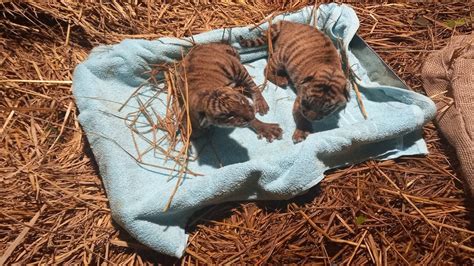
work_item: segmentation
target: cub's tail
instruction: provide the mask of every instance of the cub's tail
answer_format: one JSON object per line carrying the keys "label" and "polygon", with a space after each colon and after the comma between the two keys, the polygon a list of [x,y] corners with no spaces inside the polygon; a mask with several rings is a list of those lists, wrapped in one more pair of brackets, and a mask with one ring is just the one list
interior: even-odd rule
{"label": "cub's tail", "polygon": [[[242,38],[241,35],[239,42],[242,47],[254,47],[261,46],[267,44],[267,40],[268,30],[264,31],[263,31],[261,36],[255,39],[250,40],[250,39],[247,40]],[[270,30],[270,37],[272,41],[279,35],[281,28],[282,23],[281,22],[277,22],[277,23],[271,25]]]}

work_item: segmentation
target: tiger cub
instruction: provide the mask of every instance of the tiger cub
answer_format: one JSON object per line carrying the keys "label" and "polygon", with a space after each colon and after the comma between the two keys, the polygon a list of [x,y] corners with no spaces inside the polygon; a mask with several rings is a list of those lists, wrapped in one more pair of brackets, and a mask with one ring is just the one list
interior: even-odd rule
{"label": "tiger cub", "polygon": [[[237,51],[228,44],[218,43],[204,44],[194,46],[184,58],[179,69],[179,86],[183,88],[186,79],[188,90],[188,98],[193,136],[197,137],[206,128],[212,125],[222,127],[248,127],[254,130],[260,138],[265,137],[270,143],[275,139],[281,139],[282,131],[278,124],[262,122],[255,117],[255,111],[262,115],[267,113],[269,108],[260,91],[240,61],[240,57]],[[249,97],[253,100],[253,104],[249,101]]]}
{"label": "tiger cub", "polygon": [[[349,98],[349,94],[346,88],[346,79],[337,50],[329,38],[317,29],[308,25],[286,21],[281,21],[272,25],[270,33],[274,50],[265,70],[268,80],[280,87],[284,87],[291,81],[296,90],[297,96],[293,108],[293,116],[297,127],[292,137],[295,143],[303,141],[309,135],[311,128],[311,121],[319,120],[328,115],[344,107]],[[267,44],[266,31],[261,37],[251,40],[240,39],[240,45],[247,48]]]}

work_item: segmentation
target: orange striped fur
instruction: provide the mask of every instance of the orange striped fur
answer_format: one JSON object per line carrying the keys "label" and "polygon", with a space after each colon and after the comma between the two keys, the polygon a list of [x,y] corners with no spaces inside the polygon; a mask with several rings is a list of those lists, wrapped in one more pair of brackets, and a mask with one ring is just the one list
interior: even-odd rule
{"label": "orange striped fur", "polygon": [[[268,112],[268,105],[247,71],[241,63],[238,52],[228,44],[220,43],[195,45],[185,57],[179,70],[178,84],[182,89],[186,81],[188,86],[188,99],[190,111],[191,122],[193,129],[193,136],[197,136],[203,129],[212,125],[222,127],[249,127],[255,130],[259,137],[264,137],[270,141],[281,137],[281,130],[277,124],[270,124],[264,123],[255,118],[255,110],[262,115]],[[248,100],[252,98],[253,104]]]}
{"label": "orange striped fur", "polygon": [[[278,86],[285,87],[290,81],[296,89],[297,97],[294,104],[293,113],[296,124],[296,129],[293,135],[294,142],[299,142],[305,139],[312,129],[310,121],[319,120],[345,106],[349,96],[346,86],[347,81],[343,71],[340,58],[336,48],[328,37],[317,29],[309,25],[285,21],[281,21],[271,26],[270,33],[273,44],[273,54],[266,67],[267,79]],[[267,43],[266,31],[260,38],[252,40],[245,40],[241,39],[240,44],[244,47],[250,47],[263,45]]]}

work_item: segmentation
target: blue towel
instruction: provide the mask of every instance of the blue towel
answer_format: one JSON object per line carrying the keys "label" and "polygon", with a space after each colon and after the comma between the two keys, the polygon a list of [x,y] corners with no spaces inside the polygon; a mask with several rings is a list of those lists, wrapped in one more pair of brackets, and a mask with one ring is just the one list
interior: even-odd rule
{"label": "blue towel", "polygon": [[[414,92],[386,85],[383,72],[374,81],[370,61],[375,60],[373,55],[355,54],[351,52],[349,44],[359,27],[359,21],[354,11],[349,6],[334,4],[320,5],[317,11],[317,26],[333,39],[342,38],[349,57],[351,67],[362,80],[359,85],[369,118],[364,120],[353,92],[345,110],[314,124],[314,132],[304,142],[294,145],[291,138],[295,125],[291,112],[295,94],[291,89],[281,89],[270,83],[263,93],[270,107],[269,114],[259,118],[264,122],[278,122],[284,131],[283,139],[272,143],[257,139],[256,134],[247,128],[231,129],[212,129],[212,137],[198,140],[193,144],[193,154],[199,154],[198,159],[189,163],[189,169],[204,176],[187,175],[177,192],[168,211],[162,212],[176,183],[176,177],[170,180],[168,171],[139,164],[127,153],[136,154],[130,131],[121,118],[138,108],[137,101],[132,99],[122,111],[117,111],[130,95],[147,77],[144,72],[151,69],[149,65],[175,61],[180,58],[182,46],[189,46],[189,42],[173,38],[162,38],[156,41],[138,40],[125,40],[116,45],[95,47],[85,62],[79,64],[75,70],[73,80],[74,96],[80,112],[79,120],[86,134],[98,164],[109,200],[113,218],[135,238],[158,252],[178,257],[183,255],[188,237],[184,229],[187,219],[197,210],[208,205],[237,200],[276,200],[287,199],[303,193],[320,182],[327,170],[372,159],[388,159],[406,155],[427,154],[427,147],[420,134],[422,126],[434,116],[435,107],[430,99]],[[238,35],[248,39],[257,36],[258,30],[251,31],[247,28],[234,28],[230,31],[216,30],[194,36],[194,41],[201,43],[220,41],[223,35],[231,37],[232,45],[240,51],[242,60],[257,84],[263,83],[263,70],[266,64],[266,47],[242,49],[237,41]],[[282,19],[314,25],[312,7],[306,7],[297,12],[276,17],[273,21]],[[143,161],[171,166],[173,162],[165,162],[150,151]],[[157,112],[163,112],[165,107],[158,100],[151,104]],[[144,149],[150,145],[138,138],[137,145]],[[145,86],[141,93],[144,97],[153,91]],[[208,141],[212,141],[214,149],[210,148]],[[265,29],[269,26],[265,24],[261,27]]]}

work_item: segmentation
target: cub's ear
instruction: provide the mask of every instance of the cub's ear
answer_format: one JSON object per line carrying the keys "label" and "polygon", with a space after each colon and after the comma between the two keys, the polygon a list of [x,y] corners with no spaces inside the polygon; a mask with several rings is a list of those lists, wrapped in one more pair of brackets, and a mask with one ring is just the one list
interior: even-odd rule
{"label": "cub's ear", "polygon": [[314,77],[312,76],[308,76],[304,78],[300,83],[301,84],[309,83],[310,82],[314,80]]}

